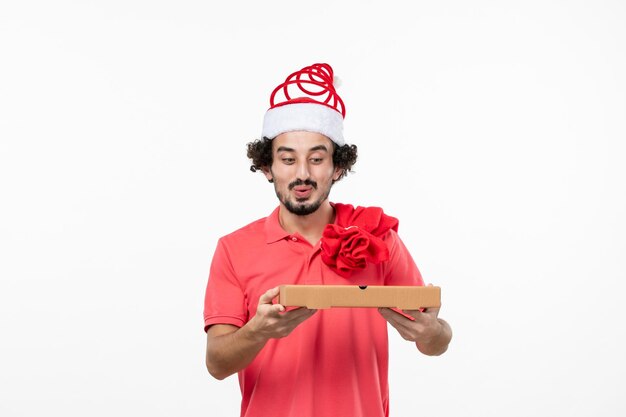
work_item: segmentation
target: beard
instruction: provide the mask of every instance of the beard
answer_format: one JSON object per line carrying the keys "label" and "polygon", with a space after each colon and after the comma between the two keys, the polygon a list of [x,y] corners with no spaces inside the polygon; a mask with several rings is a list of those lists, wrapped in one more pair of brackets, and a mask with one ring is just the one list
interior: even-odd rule
{"label": "beard", "polygon": [[[276,195],[280,201],[290,213],[300,216],[305,216],[313,213],[318,210],[324,201],[328,198],[330,191],[330,187],[322,193],[322,194],[316,201],[308,202],[309,198],[299,199],[295,198],[295,202],[290,200],[278,191],[277,183],[274,183]],[[297,180],[289,184],[288,189],[291,190],[296,186],[303,185],[307,185],[313,187],[316,191],[318,188],[317,182],[308,179],[306,180]]]}

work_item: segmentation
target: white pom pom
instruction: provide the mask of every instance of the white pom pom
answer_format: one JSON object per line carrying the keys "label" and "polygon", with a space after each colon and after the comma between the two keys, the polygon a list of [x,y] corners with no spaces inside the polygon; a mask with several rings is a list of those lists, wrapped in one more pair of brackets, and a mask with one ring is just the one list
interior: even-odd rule
{"label": "white pom pom", "polygon": [[333,85],[335,88],[339,88],[340,87],[342,83],[341,79],[337,76],[333,76]]}

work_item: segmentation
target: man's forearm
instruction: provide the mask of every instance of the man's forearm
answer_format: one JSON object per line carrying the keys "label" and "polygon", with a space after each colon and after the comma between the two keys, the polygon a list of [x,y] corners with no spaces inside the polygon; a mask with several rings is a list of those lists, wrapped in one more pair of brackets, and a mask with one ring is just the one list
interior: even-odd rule
{"label": "man's forearm", "polygon": [[313,309],[300,308],[287,312],[284,306],[271,302],[279,293],[279,286],[269,290],[260,297],[256,313],[241,329],[231,325],[222,325],[216,324],[208,329],[207,337],[206,365],[210,374],[218,379],[223,379],[230,375],[243,369],[250,364],[265,345],[269,339],[286,337],[299,325],[317,311]]}
{"label": "man's forearm", "polygon": [[251,363],[266,343],[267,341],[255,336],[251,330],[248,322],[246,325],[234,331],[209,337],[209,341],[207,345],[206,360],[207,369],[212,376],[221,380],[243,369]]}
{"label": "man's forearm", "polygon": [[444,353],[447,349],[452,337],[452,331],[450,326],[445,320],[441,319],[437,319],[441,326],[441,330],[439,334],[429,340],[425,341],[417,341],[416,345],[419,351],[424,354],[430,356],[438,356]]}

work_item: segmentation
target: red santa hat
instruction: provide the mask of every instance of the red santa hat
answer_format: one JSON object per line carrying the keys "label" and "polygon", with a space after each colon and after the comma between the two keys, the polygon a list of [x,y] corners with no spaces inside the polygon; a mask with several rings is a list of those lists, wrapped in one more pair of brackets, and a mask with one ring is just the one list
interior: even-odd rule
{"label": "red santa hat", "polygon": [[304,68],[291,74],[279,85],[274,89],[270,97],[270,107],[264,117],[262,136],[272,139],[284,132],[301,130],[319,133],[324,135],[340,146],[345,144],[343,136],[343,120],[345,116],[345,108],[342,100],[336,92],[334,84],[336,80],[331,66],[324,63],[318,63]]}

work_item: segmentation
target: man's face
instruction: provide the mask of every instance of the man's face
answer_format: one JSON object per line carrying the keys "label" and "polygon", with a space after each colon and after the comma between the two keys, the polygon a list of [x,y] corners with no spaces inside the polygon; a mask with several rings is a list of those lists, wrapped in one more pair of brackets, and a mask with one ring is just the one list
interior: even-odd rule
{"label": "man's face", "polygon": [[298,215],[307,215],[315,212],[328,197],[333,181],[339,178],[342,170],[334,168],[332,157],[333,153],[333,143],[325,136],[318,133],[299,131],[282,133],[274,138],[272,145],[273,161],[269,170],[265,172],[266,177],[274,182],[275,191],[281,203],[292,213]]}

